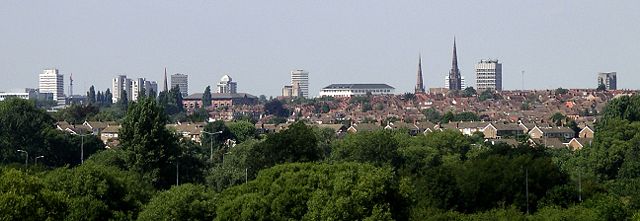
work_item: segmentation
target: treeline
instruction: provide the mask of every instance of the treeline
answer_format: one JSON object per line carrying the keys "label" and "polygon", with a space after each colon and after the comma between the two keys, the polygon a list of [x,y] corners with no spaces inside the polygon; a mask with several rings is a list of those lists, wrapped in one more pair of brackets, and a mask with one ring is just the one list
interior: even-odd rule
{"label": "treeline", "polygon": [[[29,147],[31,163],[35,153],[53,148],[46,132],[53,129],[51,120],[36,124],[25,119],[51,119],[47,114],[37,109],[30,102],[13,99],[0,103],[0,143],[3,167],[0,171],[0,220],[82,220],[86,219],[143,220],[631,220],[640,218],[640,150],[637,144],[640,138],[640,96],[617,98],[609,104],[596,127],[596,136],[592,145],[575,152],[565,149],[550,149],[523,143],[515,147],[503,143],[491,144],[478,137],[467,137],[456,131],[433,132],[425,135],[411,136],[404,132],[384,130],[351,134],[339,138],[331,129],[312,128],[299,121],[279,133],[257,136],[253,124],[246,122],[213,122],[205,126],[201,145],[183,139],[165,127],[168,117],[163,106],[154,99],[145,99],[130,104],[120,132],[120,148],[87,153],[88,159],[82,164],[70,162],[63,164],[43,161],[25,168],[23,154],[16,149]],[[77,151],[72,143],[62,143]]]}

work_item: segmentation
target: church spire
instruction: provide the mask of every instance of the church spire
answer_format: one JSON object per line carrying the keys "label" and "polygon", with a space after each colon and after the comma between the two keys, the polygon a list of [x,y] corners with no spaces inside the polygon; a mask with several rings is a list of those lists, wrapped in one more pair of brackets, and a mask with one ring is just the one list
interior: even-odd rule
{"label": "church spire", "polygon": [[454,36],[453,48],[452,65],[449,75],[449,90],[461,90],[462,88],[461,75],[458,66],[457,57],[456,40]]}
{"label": "church spire", "polygon": [[415,88],[415,94],[424,93],[425,93],[425,88],[423,82],[422,68],[421,61],[421,54],[419,54],[419,59],[417,75],[417,82]]}
{"label": "church spire", "polygon": [[167,76],[167,70],[165,66],[164,73],[164,91],[166,92],[168,91]]}
{"label": "church spire", "polygon": [[452,66],[452,70],[454,70],[459,74],[457,61],[457,57],[456,40],[454,36],[453,49]]}

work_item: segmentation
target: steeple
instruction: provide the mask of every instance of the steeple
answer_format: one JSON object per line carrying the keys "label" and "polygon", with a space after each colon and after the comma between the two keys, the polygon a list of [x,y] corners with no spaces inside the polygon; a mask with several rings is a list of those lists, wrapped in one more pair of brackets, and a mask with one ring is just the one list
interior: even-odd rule
{"label": "steeple", "polygon": [[167,70],[165,66],[164,73],[164,91],[166,92],[168,91],[167,76]]}
{"label": "steeple", "polygon": [[421,61],[421,54],[419,54],[419,59],[417,75],[417,82],[415,88],[415,94],[424,93],[425,93],[425,88],[423,82],[422,70]]}
{"label": "steeple", "polygon": [[458,67],[457,58],[456,40],[454,36],[453,48],[452,65],[449,75],[449,90],[461,90],[461,75]]}

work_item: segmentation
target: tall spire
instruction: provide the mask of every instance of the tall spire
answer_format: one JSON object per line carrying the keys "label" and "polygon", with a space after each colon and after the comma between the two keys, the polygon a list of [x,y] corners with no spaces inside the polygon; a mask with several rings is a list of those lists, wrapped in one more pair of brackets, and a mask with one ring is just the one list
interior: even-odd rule
{"label": "tall spire", "polygon": [[73,74],[71,72],[70,76],[69,80],[70,78],[69,92],[69,96],[72,96],[73,94],[73,77],[72,79]]}
{"label": "tall spire", "polygon": [[424,93],[425,93],[425,88],[424,88],[422,71],[421,60],[421,54],[419,54],[419,59],[417,75],[417,82],[415,88],[415,94]]}
{"label": "tall spire", "polygon": [[449,73],[449,90],[461,90],[462,88],[461,75],[458,67],[457,58],[456,40],[454,35],[452,65],[451,69]]}
{"label": "tall spire", "polygon": [[164,91],[166,92],[168,91],[167,76],[167,70],[165,66],[164,73]]}
{"label": "tall spire", "polygon": [[458,70],[457,57],[456,40],[454,36],[453,49],[452,66],[452,70],[456,70],[456,73],[457,71],[459,75],[459,72],[457,70]]}

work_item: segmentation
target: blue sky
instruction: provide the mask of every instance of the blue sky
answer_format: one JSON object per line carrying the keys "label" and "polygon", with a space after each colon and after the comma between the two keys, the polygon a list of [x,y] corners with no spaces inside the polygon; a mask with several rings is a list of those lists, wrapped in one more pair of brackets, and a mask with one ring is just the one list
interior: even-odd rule
{"label": "blue sky", "polygon": [[76,93],[83,93],[93,84],[100,90],[109,89],[111,79],[118,74],[126,74],[130,77],[144,77],[161,83],[164,67],[171,73],[184,73],[190,76],[190,93],[202,92],[207,85],[214,85],[225,73],[237,80],[239,92],[278,96],[282,86],[289,82],[289,70],[304,69],[310,72],[310,95],[317,95],[319,89],[332,83],[386,83],[396,87],[398,93],[414,90],[418,53],[422,54],[426,87],[441,87],[451,64],[452,37],[457,37],[459,65],[468,85],[475,86],[474,64],[481,59],[498,59],[503,63],[504,89],[521,89],[521,71],[525,70],[525,88],[592,88],[596,86],[596,73],[602,71],[618,71],[618,88],[637,89],[640,52],[640,28],[640,1],[438,1],[410,0],[388,1],[366,0],[338,1],[302,1],[298,0],[248,1],[239,0],[221,1],[28,1],[9,0],[0,5],[0,73],[2,77],[0,91],[10,91],[37,86],[37,75],[46,67],[56,67],[63,73],[67,85],[69,73],[73,73]]}

